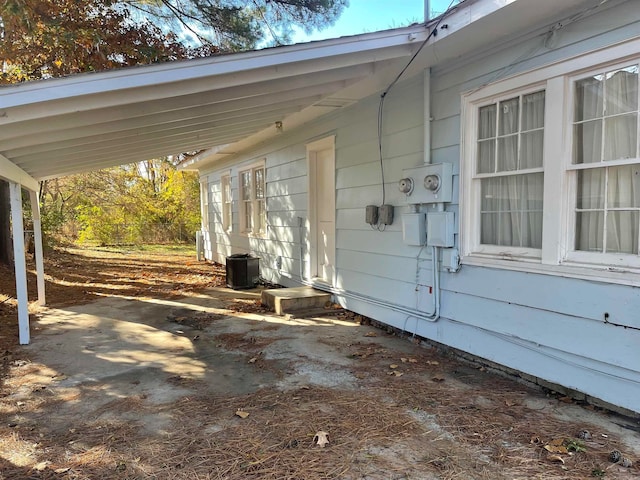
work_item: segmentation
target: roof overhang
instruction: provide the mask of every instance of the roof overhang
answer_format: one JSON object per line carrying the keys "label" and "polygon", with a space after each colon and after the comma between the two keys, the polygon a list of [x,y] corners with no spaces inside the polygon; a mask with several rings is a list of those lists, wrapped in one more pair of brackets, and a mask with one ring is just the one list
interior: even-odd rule
{"label": "roof overhang", "polygon": [[[4,165],[13,164],[15,175],[28,182],[185,152],[206,151],[183,164],[183,168],[203,168],[219,160],[244,151],[278,134],[277,121],[289,130],[384,89],[417,51],[435,25],[435,20],[428,26],[421,25],[336,39],[235,54],[98,73],[84,74],[0,88],[0,177],[6,177]],[[597,5],[603,0],[467,0],[446,17],[447,29],[441,28],[422,51],[408,74],[455,58],[554,19],[564,12]]]}

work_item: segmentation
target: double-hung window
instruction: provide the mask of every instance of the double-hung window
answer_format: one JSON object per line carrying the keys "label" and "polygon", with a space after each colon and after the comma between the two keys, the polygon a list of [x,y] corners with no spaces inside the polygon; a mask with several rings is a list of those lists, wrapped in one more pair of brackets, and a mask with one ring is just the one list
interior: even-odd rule
{"label": "double-hung window", "polygon": [[239,172],[240,188],[241,232],[245,234],[262,235],[266,234],[266,194],[265,171],[264,162],[246,169]]}
{"label": "double-hung window", "polygon": [[638,63],[612,68],[603,69],[574,80],[572,161],[570,169],[575,175],[574,241],[573,246],[576,252],[588,252],[602,255],[583,255],[582,259],[590,259],[614,263],[625,255],[638,255],[640,232],[640,158],[638,136],[639,98],[638,94],[639,76]]}
{"label": "double-hung window", "polygon": [[639,283],[640,260],[640,75],[640,39],[591,52],[493,83],[465,96],[463,161],[461,168],[461,235],[464,262],[564,275],[595,277],[623,283]]}
{"label": "double-hung window", "polygon": [[233,204],[232,195],[231,176],[227,174],[221,177],[222,210],[222,220],[223,230],[226,232],[230,232],[232,229],[232,218]]}
{"label": "double-hung window", "polygon": [[535,250],[541,248],[542,237],[543,185],[544,180],[543,165],[545,103],[545,90],[538,90],[511,96],[479,105],[475,112],[476,129],[471,202],[475,207],[476,230],[474,240],[474,249],[479,252],[536,255]]}

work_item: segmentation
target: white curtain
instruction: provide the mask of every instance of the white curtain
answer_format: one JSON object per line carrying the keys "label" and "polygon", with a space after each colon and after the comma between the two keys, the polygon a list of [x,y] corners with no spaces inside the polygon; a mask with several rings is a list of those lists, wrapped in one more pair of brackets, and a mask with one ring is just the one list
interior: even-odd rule
{"label": "white curtain", "polygon": [[[637,124],[638,120],[638,67],[634,66],[579,81],[576,85],[574,141],[574,164],[601,163],[605,161],[638,158]],[[601,167],[580,171],[577,175],[576,223],[576,236],[575,249],[584,251],[638,254],[638,242],[640,231],[640,165]]]}
{"label": "white curtain", "polygon": [[[514,172],[514,175],[502,176],[481,179],[481,244],[535,248],[541,248],[542,234],[543,173],[515,174],[519,170],[542,167],[543,153],[543,138],[545,93],[543,91],[508,100],[480,109],[479,120],[478,173]],[[496,108],[498,128],[496,128]]]}

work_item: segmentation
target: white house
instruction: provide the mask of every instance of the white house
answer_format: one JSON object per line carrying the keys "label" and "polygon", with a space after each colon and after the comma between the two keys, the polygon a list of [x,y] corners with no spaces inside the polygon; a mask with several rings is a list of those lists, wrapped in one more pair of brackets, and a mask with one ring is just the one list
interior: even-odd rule
{"label": "white house", "polygon": [[[425,45],[398,82],[388,78],[374,88],[348,87],[315,104],[328,109],[324,115],[300,125],[283,116],[262,140],[242,149],[233,144],[205,152],[188,166],[201,172],[206,258],[223,263],[228,255],[245,251],[259,257],[262,277],[285,286],[311,285],[332,292],[343,306],[385,323],[519,371],[532,380],[549,382],[640,412],[640,190],[639,121],[640,8],[632,1],[536,2],[477,2],[467,2],[429,25],[430,38],[415,38]],[[371,226],[366,206],[379,217]],[[371,35],[335,41],[367,41]],[[392,209],[393,220],[382,218]],[[327,41],[310,48],[323,48]]]}
{"label": "white house", "polygon": [[261,276],[285,286],[312,285],[331,292],[343,306],[377,320],[503,366],[539,383],[547,382],[640,413],[640,140],[639,123],[640,8],[634,0],[467,0],[425,25],[205,59],[72,77],[0,89],[0,176],[33,190],[36,180],[167,154],[207,149],[182,166],[201,172],[204,248],[207,259],[223,262],[229,254],[250,253],[260,257]]}

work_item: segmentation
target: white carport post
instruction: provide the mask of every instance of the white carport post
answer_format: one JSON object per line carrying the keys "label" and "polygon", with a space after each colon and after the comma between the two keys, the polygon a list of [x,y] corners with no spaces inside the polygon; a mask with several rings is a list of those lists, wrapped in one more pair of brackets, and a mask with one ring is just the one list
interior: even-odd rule
{"label": "white carport post", "polygon": [[43,246],[41,226],[41,221],[39,203],[39,196],[37,191],[29,190],[33,224],[35,251],[35,255],[37,278],[38,304],[44,306],[46,303],[43,255]]}
{"label": "white carport post", "polygon": [[16,294],[18,306],[19,340],[19,344],[27,345],[30,341],[27,283],[23,217],[21,184],[9,181],[11,212],[13,236],[14,260],[16,283]]}

